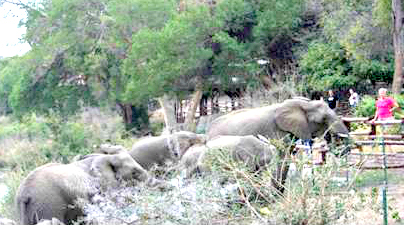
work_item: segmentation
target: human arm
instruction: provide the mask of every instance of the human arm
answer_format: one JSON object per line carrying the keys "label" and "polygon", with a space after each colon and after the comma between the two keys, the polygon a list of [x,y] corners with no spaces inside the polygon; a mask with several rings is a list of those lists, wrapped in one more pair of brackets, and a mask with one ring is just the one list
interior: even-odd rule
{"label": "human arm", "polygon": [[376,110],[375,111],[375,115],[372,120],[369,121],[372,122],[372,123],[376,121],[379,115],[378,114],[378,108],[377,101],[375,105]]}
{"label": "human arm", "polygon": [[393,99],[392,100],[392,106],[390,110],[391,114],[392,113],[398,108],[399,108],[399,106],[397,102]]}

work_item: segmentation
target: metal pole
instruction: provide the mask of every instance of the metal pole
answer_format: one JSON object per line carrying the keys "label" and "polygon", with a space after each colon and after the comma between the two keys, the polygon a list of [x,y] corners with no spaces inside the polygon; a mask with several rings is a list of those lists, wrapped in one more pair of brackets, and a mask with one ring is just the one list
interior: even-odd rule
{"label": "metal pole", "polygon": [[382,146],[383,160],[384,180],[384,184],[382,190],[383,203],[384,219],[384,225],[388,225],[388,220],[387,201],[387,186],[388,182],[387,177],[387,166],[385,150],[384,135],[384,130],[385,128],[382,124],[382,137],[381,141]]}

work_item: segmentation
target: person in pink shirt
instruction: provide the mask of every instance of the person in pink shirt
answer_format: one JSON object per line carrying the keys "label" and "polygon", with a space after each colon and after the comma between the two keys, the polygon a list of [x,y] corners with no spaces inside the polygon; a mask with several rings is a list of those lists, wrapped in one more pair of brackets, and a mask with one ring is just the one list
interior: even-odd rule
{"label": "person in pink shirt", "polygon": [[377,120],[392,120],[394,119],[393,112],[395,109],[399,107],[397,103],[394,99],[395,98],[389,97],[387,95],[387,89],[383,88],[380,88],[378,92],[379,96],[376,102],[376,111],[375,116],[371,121],[373,122]]}

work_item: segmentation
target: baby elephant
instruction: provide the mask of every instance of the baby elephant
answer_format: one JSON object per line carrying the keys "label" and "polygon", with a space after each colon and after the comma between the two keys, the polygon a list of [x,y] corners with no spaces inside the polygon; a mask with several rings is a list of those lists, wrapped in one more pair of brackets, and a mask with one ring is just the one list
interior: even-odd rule
{"label": "baby elephant", "polygon": [[178,161],[187,150],[190,147],[195,144],[202,144],[206,142],[205,135],[192,133],[187,131],[181,131],[168,135],[164,135],[155,137],[151,137],[143,139],[135,143],[132,147],[130,154],[142,167],[148,170],[155,165],[162,166],[169,162],[174,162]]}
{"label": "baby elephant", "polygon": [[187,176],[188,177],[199,171],[200,172],[206,172],[211,170],[206,164],[206,162],[208,155],[212,150],[219,149],[225,152],[225,154],[232,158],[233,160],[237,160],[245,162],[246,166],[255,171],[259,170],[271,162],[276,153],[276,150],[274,146],[257,138],[252,135],[246,136],[220,136],[207,142],[206,145],[198,145],[194,146],[187,151],[182,158],[180,163],[180,167],[185,168]]}
{"label": "baby elephant", "polygon": [[50,163],[37,168],[33,171],[23,180],[18,189],[16,197],[17,210],[19,213],[21,225],[33,225],[42,220],[52,220],[52,218],[56,218],[66,224],[68,224],[84,215],[83,210],[76,204],[78,199],[90,200],[92,196],[104,188],[117,186],[121,180],[131,180],[146,181],[148,177],[147,171],[142,168],[128,153],[123,152],[115,155],[96,155],[68,164]]}

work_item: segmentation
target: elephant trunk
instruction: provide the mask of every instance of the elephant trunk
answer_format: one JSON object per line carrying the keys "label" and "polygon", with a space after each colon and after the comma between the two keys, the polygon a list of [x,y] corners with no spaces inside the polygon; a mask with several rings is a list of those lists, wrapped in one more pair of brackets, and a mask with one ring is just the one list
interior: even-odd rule
{"label": "elephant trunk", "polygon": [[339,135],[347,135],[349,132],[346,126],[340,121],[336,121],[331,124],[331,129],[332,133]]}

